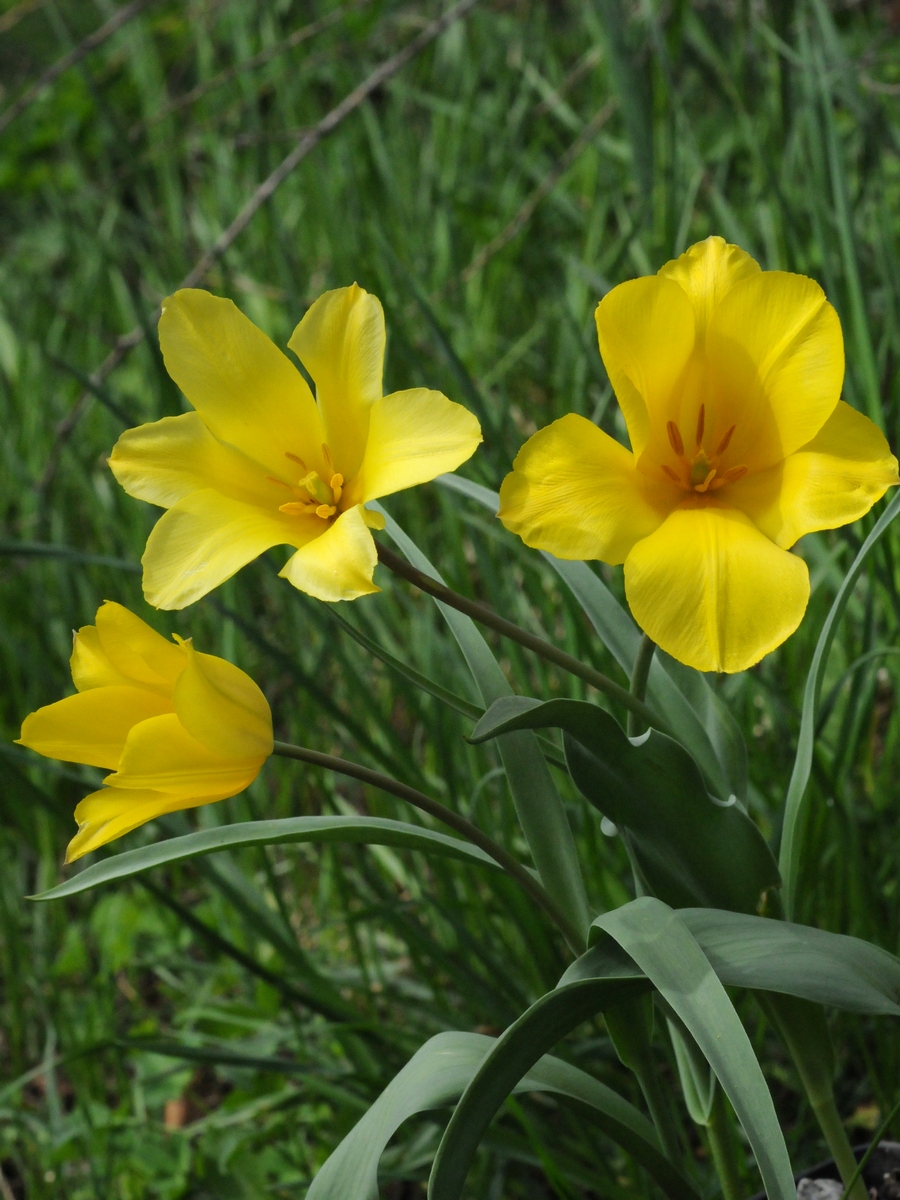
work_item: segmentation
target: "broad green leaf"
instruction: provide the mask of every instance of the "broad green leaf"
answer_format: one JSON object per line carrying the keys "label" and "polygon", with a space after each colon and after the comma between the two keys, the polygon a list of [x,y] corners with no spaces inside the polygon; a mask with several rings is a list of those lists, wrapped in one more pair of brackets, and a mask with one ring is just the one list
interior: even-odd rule
{"label": "broad green leaf", "polygon": [[[430,1039],[400,1072],[322,1166],[307,1194],[307,1200],[378,1200],[377,1164],[388,1141],[404,1121],[421,1112],[454,1103],[461,1096],[497,1042],[491,1037],[472,1033],[444,1032]],[[579,1069],[551,1056],[543,1056],[525,1075],[518,1078],[509,1090],[513,1092],[550,1092],[586,1105],[595,1113],[600,1126],[614,1138],[617,1132],[635,1147],[635,1153],[662,1156],[654,1145],[655,1133],[640,1113],[618,1095]],[[663,1159],[662,1173],[669,1178],[679,1178]],[[688,1188],[677,1194],[681,1200],[696,1200]]]}
{"label": "broad green leaf", "polygon": [[647,895],[597,919],[594,924],[610,935],[637,963],[685,1025],[713,1069],[744,1128],[760,1170],[769,1200],[797,1200],[790,1161],[775,1109],[753,1047],[718,976],[680,915],[658,900]]}
{"label": "broad green leaf", "polygon": [[564,730],[566,757],[574,781],[584,797],[627,834],[628,845],[648,891],[678,908],[699,905],[755,912],[764,892],[779,883],[776,864],[761,833],[738,804],[722,805],[710,797],[694,761],[680,744],[655,730],[630,740],[612,716],[598,706],[574,700],[537,701],[520,696],[496,701],[476,726],[471,739],[477,743],[512,729],[557,727]]}
{"label": "broad green leaf", "polygon": [[[784,994],[842,1010],[872,1015],[900,1015],[900,958],[857,938],[773,919],[708,908],[679,908],[678,916],[703,951],[723,985]],[[624,974],[627,964],[614,956],[609,940],[604,938],[568,967],[559,985]],[[603,928],[599,917],[593,927]]]}
{"label": "broad green leaf", "polygon": [[702,908],[680,910],[679,914],[725,985],[784,993],[850,1012],[900,1016],[900,959],[881,948],[857,938],[778,920]]}
{"label": "broad green leaf", "polygon": [[[684,666],[657,650],[648,678],[647,703],[665,718],[673,732],[696,760],[713,795],[724,800],[734,794],[742,802],[746,799],[747,777],[747,755],[743,736],[732,714],[713,690],[703,675]],[[641,641],[641,632],[629,614],[586,563],[559,559],[544,552],[541,556],[551,565],[576,598],[603,643],[629,678]],[[459,476],[449,473],[437,479],[441,484],[475,501],[496,515],[499,507],[499,494]]]}
{"label": "broad green leaf", "polygon": [[820,633],[806,682],[797,750],[786,799],[779,862],[784,885],[784,903],[786,915],[791,918],[796,902],[796,892],[802,856],[806,822],[807,789],[812,767],[816,725],[816,715],[825,669],[838,624],[868,555],[900,511],[900,495],[898,493],[884,510],[860,549],[837,594]]}
{"label": "broad green leaf", "polygon": [[[631,1154],[673,1200],[696,1200],[696,1192],[664,1155],[654,1127],[641,1113],[611,1089],[558,1060],[542,1058],[546,1051],[596,1013],[633,998],[647,986],[633,975],[634,965],[624,958],[621,974],[616,978],[616,959],[609,959],[610,977],[571,984],[543,996],[503,1034],[486,1056],[456,1108],[438,1150],[429,1185],[429,1200],[458,1200],[480,1140],[506,1097],[540,1072],[564,1084],[568,1074],[574,1084],[568,1094],[597,1108],[600,1124],[609,1137]],[[545,1065],[553,1062],[552,1074]]]}
{"label": "broad green leaf", "polygon": [[[543,886],[567,916],[582,946],[590,920],[587,898],[575,844],[562,801],[536,738],[528,732],[512,734],[499,742],[499,750],[519,820]],[[488,645],[471,619],[458,611],[436,601],[466,660],[486,707],[499,698],[511,696],[512,690]],[[369,506],[383,513],[386,523],[386,530],[413,566],[436,579],[442,579],[430,562],[378,503]]]}
{"label": "broad green leaf", "polygon": [[459,839],[409,823],[390,819],[358,816],[310,816],[230,824],[166,840],[119,854],[87,867],[72,878],[32,898],[36,900],[54,900],[80,893],[99,885],[137,875],[155,867],[243,846],[284,844],[302,842],[368,844],[400,847],[448,856],[495,869],[498,865],[482,850]]}

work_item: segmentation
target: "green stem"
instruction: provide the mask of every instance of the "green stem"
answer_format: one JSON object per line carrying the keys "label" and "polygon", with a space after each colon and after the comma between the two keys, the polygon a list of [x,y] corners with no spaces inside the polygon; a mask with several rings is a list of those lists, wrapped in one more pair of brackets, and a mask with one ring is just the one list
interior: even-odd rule
{"label": "green stem", "polygon": [[651,998],[646,996],[635,1002],[611,1006],[604,1013],[606,1028],[621,1062],[634,1074],[637,1079],[664,1152],[671,1162],[677,1165],[681,1158],[681,1151],[668,1097],[663,1088],[652,1050],[653,1007]]}
{"label": "green stem", "polygon": [[486,853],[527,892],[530,897],[547,913],[561,931],[571,949],[576,955],[582,952],[583,941],[550,896],[524,865],[471,822],[436,800],[397,780],[357,763],[310,749],[275,740],[273,753],[315,765],[358,780],[395,796],[416,807],[453,829]]}
{"label": "green stem", "polygon": [[846,1184],[842,1200],[847,1200],[861,1176],[871,1157],[880,1144],[891,1123],[900,1111],[900,1099],[898,1099],[875,1133],[868,1148],[859,1161],[851,1178]]}
{"label": "green stem", "polygon": [[486,605],[463,596],[419,570],[379,542],[377,546],[379,561],[395,574],[440,601],[520,644],[539,656],[580,678],[606,695],[624,705],[630,711],[641,717],[645,724],[669,732],[668,725],[641,700],[606,676],[549,643],[502,617]]}
{"label": "green stem", "polygon": [[822,1008],[818,1005],[786,995],[757,993],[760,1005],[778,1031],[790,1053],[810,1103],[845,1187],[846,1195],[852,1200],[867,1200],[867,1191],[857,1172],[857,1162],[835,1103],[832,1084],[833,1060],[830,1037]]}
{"label": "green stem", "polygon": [[711,1153],[722,1190],[724,1200],[743,1200],[744,1188],[736,1166],[734,1143],[726,1109],[724,1095],[720,1086],[716,1084],[712,1110],[706,1128]]}
{"label": "green stem", "polygon": [[[640,646],[633,667],[630,686],[630,693],[633,698],[643,703],[645,698],[649,674],[656,647],[656,643],[645,633],[642,638]],[[627,733],[629,737],[637,736],[641,731],[638,720],[638,715],[634,709],[629,709],[627,716]]]}

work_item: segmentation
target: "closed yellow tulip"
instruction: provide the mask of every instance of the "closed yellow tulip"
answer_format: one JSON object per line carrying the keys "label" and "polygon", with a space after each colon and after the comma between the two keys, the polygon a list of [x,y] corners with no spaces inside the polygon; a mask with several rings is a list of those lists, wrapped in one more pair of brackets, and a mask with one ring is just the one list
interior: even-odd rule
{"label": "closed yellow tulip", "polygon": [[75,635],[71,667],[76,694],[34,712],[25,719],[18,742],[48,757],[112,770],[103,787],[84,798],[74,810],[79,829],[67,848],[67,863],[161,815],[227,798],[243,790],[255,779],[273,747],[271,711],[263,693],[245,673],[223,659],[195,651],[190,642],[176,638],[170,643],[122,605],[106,601],[97,612],[95,625],[82,627]]}
{"label": "closed yellow tulip", "polygon": [[108,462],[128,494],[168,509],[152,531],[143,557],[145,597],[154,607],[177,610],[200,598],[270,547],[283,544],[297,548],[281,572],[295,587],[325,601],[349,600],[378,590],[372,580],[378,554],[369,527],[382,528],[383,518],[364,509],[367,502],[430,480],[468,460],[481,440],[480,424],[470,412],[438,392],[419,387],[382,396],[385,325],[380,301],[355,284],[323,294],[310,308],[288,342],[316,384],[316,399],[299,369],[232,302],[199,290],[181,290],[164,302],[158,331],[166,368],[196,411],[144,425],[122,434]]}
{"label": "closed yellow tulip", "polygon": [[624,566],[626,597],[637,622],[650,637],[675,658],[699,670],[735,672],[751,666],[795,632],[810,597],[807,566],[790,548],[805,533],[844,525],[861,517],[898,479],[897,462],[877,425],[840,399],[844,370],[843,340],[838,316],[817,283],[801,275],[764,270],[741,249],[712,236],[650,276],[613,288],[595,310],[600,351],[628,428],[630,451],[585,418],[571,413],[538,432],[523,446],[501,488],[500,520],[528,544],[564,559],[596,559]]}

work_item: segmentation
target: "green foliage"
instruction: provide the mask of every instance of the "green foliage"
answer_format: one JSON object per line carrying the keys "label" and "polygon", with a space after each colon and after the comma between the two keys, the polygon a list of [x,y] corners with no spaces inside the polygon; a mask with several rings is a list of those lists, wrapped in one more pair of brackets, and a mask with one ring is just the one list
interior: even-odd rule
{"label": "green foliage", "polygon": [[[156,614],[142,603],[137,564],[155,512],[120,493],[104,462],[122,426],[182,410],[152,340],[155,310],[308,129],[438,11],[438,5],[206,2],[157,0],[52,82],[0,135],[3,247],[0,259],[0,650],[4,732],[0,768],[0,1167],[15,1200],[190,1200],[302,1195],[328,1154],[422,1045],[450,1028],[503,1032],[552,991],[567,962],[555,932],[502,873],[399,846],[241,845],[48,905],[23,899],[60,884],[75,803],[97,783],[93,771],[56,768],[11,745],[25,713],[66,693],[71,628],[88,622],[106,596],[236,662],[264,686],[285,738],[364,761],[454,806],[529,861],[496,749],[466,743],[479,698],[465,661],[431,601],[380,575],[383,593],[342,610],[358,640],[275,576],[284,556],[275,551],[184,614]],[[622,433],[593,333],[592,307],[616,281],[651,270],[710,231],[740,242],[767,266],[814,274],[841,312],[848,348],[847,399],[876,417],[896,444],[900,324],[898,59],[890,4],[639,5],[484,1],[348,117],[285,180],[205,277],[205,287],[231,297],[281,344],[320,291],[356,279],[384,299],[389,329],[388,387],[438,386],[482,417],[487,441],[466,472],[492,492],[525,436],[568,410]],[[900,945],[897,772],[898,531],[890,527],[868,556],[823,665],[816,745],[810,747],[804,854],[796,863],[794,919],[896,951]],[[815,592],[801,631],[776,654],[742,677],[685,683],[671,663],[654,662],[648,695],[691,747],[713,796],[736,795],[774,842],[794,758],[806,675],[823,622],[872,523],[804,540]],[[466,497],[435,486],[389,501],[390,511],[448,581],[624,683],[633,655],[629,618],[609,637],[620,572],[541,560]],[[578,1111],[525,1090],[490,1125],[467,1180],[473,1196],[649,1195],[648,1178]],[[240,822],[312,818],[405,821],[433,843],[434,827],[391,797],[276,759],[247,794],[131,834],[121,849],[152,856],[167,834],[216,840]],[[6,3],[0,18],[0,104],[7,105],[114,12],[107,2]],[[885,1017],[833,1017],[841,1115],[891,1109],[900,1072],[900,1043]],[[573,834],[592,914],[632,898],[625,849],[560,773],[553,781]],[[769,1081],[796,1164],[823,1158],[822,1138],[771,1028],[738,999],[754,1045],[773,1064]],[[420,1196],[447,1114],[413,1116],[380,1161],[385,1195]],[[636,1106],[642,1096],[588,1012],[555,1053]],[[583,701],[583,685],[486,633],[505,678],[516,693]],[[549,187],[571,143],[611,99],[617,107]],[[90,376],[132,329],[145,332],[105,379]],[[652,1050],[666,1086],[677,1074],[658,1020]],[[689,1154],[700,1191],[713,1184],[707,1160]],[[606,949],[608,964],[645,989],[640,973]],[[752,733],[746,764],[734,724]],[[747,1195],[758,1182],[742,1163]]]}

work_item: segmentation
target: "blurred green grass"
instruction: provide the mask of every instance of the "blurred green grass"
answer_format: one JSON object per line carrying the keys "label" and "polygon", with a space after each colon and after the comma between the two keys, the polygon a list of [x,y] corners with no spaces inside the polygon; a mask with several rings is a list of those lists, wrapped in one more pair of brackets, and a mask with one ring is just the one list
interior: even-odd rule
{"label": "blurred green grass", "polygon": [[[0,754],[0,1150],[7,1199],[301,1196],[315,1168],[417,1045],[440,1028],[499,1030],[559,975],[563,959],[548,930],[506,881],[398,851],[302,847],[218,857],[63,905],[37,906],[22,898],[61,879],[61,858],[89,772],[45,764],[10,744],[25,713],[66,693],[72,627],[89,622],[103,597],[127,603],[164,633],[173,629],[238,662],[267,689],[283,737],[367,761],[456,804],[524,854],[494,755],[463,742],[469,724],[386,669],[335,625],[328,611],[276,579],[276,551],[184,614],[157,614],[144,605],[134,568],[156,513],[118,490],[104,460],[122,427],[182,410],[151,337],[154,312],[303,134],[441,10],[433,3],[151,2],[51,83],[0,133],[0,668],[4,738]],[[320,291],[357,280],[383,300],[390,332],[386,386],[434,385],[479,412],[487,441],[465,472],[495,488],[526,435],[569,410],[623,434],[596,346],[592,308],[615,282],[651,270],[712,231],[740,243],[765,265],[819,278],[843,318],[848,355],[847,399],[880,420],[896,449],[900,410],[900,60],[897,4],[785,0],[658,4],[655,0],[483,0],[315,147],[207,274],[204,286],[231,297],[281,344]],[[801,918],[897,949],[900,941],[897,656],[900,599],[895,531],[859,585],[829,667]],[[388,504],[451,581],[616,676],[616,668],[540,560],[464,501],[432,485]],[[816,591],[800,632],[757,670],[720,682],[750,741],[753,812],[768,833],[776,828],[796,735],[804,675],[820,623],[861,536],[855,527],[805,540]],[[576,1197],[643,1195],[649,1186],[576,1113],[525,1099],[495,1123],[471,1186],[478,1196]],[[7,107],[118,11],[105,1],[25,0],[0,12],[0,105]],[[193,825],[357,807],[414,820],[397,802],[289,763],[272,762],[248,794],[134,834],[123,846]],[[472,688],[430,602],[383,578],[384,593],[342,613],[390,651],[464,696]],[[841,1109],[859,1138],[896,1096],[900,1045],[884,1022],[837,1022]],[[628,897],[624,856],[570,791],[565,793],[597,907]],[[791,1071],[774,1046],[771,1081],[797,1165],[825,1156]],[[386,1195],[416,1197],[441,1125],[420,1120],[385,1159]],[[499,641],[495,645],[517,691],[580,695],[581,686]],[[624,1092],[630,1086],[600,1028],[576,1047],[581,1063]],[[131,329],[150,334],[84,399],[84,382]]]}

